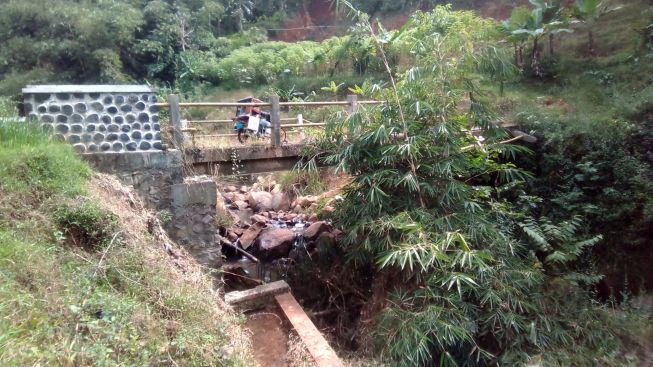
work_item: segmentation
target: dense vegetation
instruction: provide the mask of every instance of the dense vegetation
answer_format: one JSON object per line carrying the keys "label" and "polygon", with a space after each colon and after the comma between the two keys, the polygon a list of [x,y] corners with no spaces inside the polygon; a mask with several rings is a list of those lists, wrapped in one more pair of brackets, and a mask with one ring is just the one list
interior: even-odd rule
{"label": "dense vegetation", "polygon": [[[339,98],[353,92],[389,102],[379,107],[364,107],[350,116],[335,114],[311,155],[354,176],[335,219],[346,235],[342,248],[329,250],[300,277],[296,290],[307,284],[313,293],[325,292],[330,304],[315,305],[323,310],[340,310],[331,320],[343,345],[377,351],[390,365],[512,365],[530,362],[548,365],[644,365],[652,317],[631,301],[638,292],[650,292],[653,279],[649,271],[653,233],[653,14],[647,1],[624,2],[532,0],[500,22],[443,7],[413,14],[405,27],[389,32],[364,13],[382,14],[438,2],[340,1],[349,34],[319,42],[270,42],[264,28],[279,26],[306,4],[298,1],[89,1],[55,0],[44,4],[10,0],[0,3],[0,95],[15,95],[24,84],[42,82],[147,82],[183,91],[187,98],[199,98],[212,88],[248,88],[262,94],[278,93],[283,98]],[[30,262],[58,270],[51,278],[62,284],[89,284],[93,267],[59,246],[87,222],[104,221],[109,229],[113,220],[93,207],[71,208],[54,204],[84,193],[83,182],[89,170],[74,159],[67,148],[10,129],[1,131],[3,142],[0,180],[3,197],[0,236],[6,244],[0,270],[9,276],[0,299],[18,299],[17,303],[0,303],[0,313],[17,308],[25,320],[42,320],[36,323],[0,324],[0,346],[19,342],[41,354],[0,355],[21,362],[54,361],[57,355],[38,349],[44,340],[55,343],[66,338],[48,327],[87,315],[71,301],[55,304],[55,319],[39,304],[27,302],[32,293],[42,301],[51,282],[33,284],[45,274],[32,274],[27,281],[17,273]],[[195,310],[177,320],[187,327],[187,352],[175,348],[174,360],[195,363],[199,357],[218,358],[218,349],[202,350],[196,332],[205,327]],[[135,362],[169,342],[156,318],[146,345],[106,341],[107,348],[125,350],[124,359]],[[124,292],[98,280],[100,295],[125,310],[142,309],[156,300],[128,298],[141,291]],[[99,256],[112,232],[88,231],[85,241],[96,244],[79,252],[85,257]],[[512,139],[498,122],[514,123],[539,140],[531,145]],[[140,254],[125,256],[130,279],[155,279],[130,262]],[[82,360],[104,355],[83,342],[76,344]],[[42,162],[23,159],[23,152],[56,152]],[[18,214],[22,205],[39,214],[36,222]],[[193,292],[186,300],[167,299],[187,311]],[[76,173],[55,173],[54,167],[67,167]],[[28,195],[51,199],[33,202],[24,198]],[[114,317],[127,321],[130,312],[119,312]],[[21,334],[9,332],[19,327],[32,328]]]}
{"label": "dense vegetation", "polygon": [[[381,108],[365,108],[349,117],[335,119],[315,155],[356,177],[347,190],[337,221],[343,228],[346,246],[319,271],[311,274],[318,281],[325,278],[332,294],[336,269],[343,298],[328,306],[349,310],[343,318],[373,332],[371,340],[358,333],[363,343],[375,341],[387,360],[400,365],[510,365],[538,361],[550,365],[640,365],[644,356],[646,331],[636,325],[650,322],[650,317],[630,308],[629,296],[648,284],[645,260],[638,264],[640,255],[650,252],[653,208],[649,148],[641,137],[650,135],[650,37],[636,47],[622,47],[622,54],[600,60],[579,60],[575,49],[563,38],[557,53],[551,43],[546,54],[540,40],[558,34],[591,3],[579,1],[573,9],[550,2],[532,1],[533,9],[515,8],[512,17],[501,25],[440,7],[429,13],[416,13],[409,28],[372,36],[379,53],[392,48],[412,57],[409,62],[389,65],[397,83],[365,84],[364,94],[389,102]],[[512,119],[540,140],[534,145],[512,145],[506,131],[491,123],[501,119]],[[609,45],[583,44],[580,58],[592,57]],[[604,3],[593,2],[595,13],[611,11]],[[598,303],[597,290],[614,303]],[[476,129],[485,139],[479,142],[468,132]],[[364,14],[353,12],[362,25],[368,24]],[[585,24],[574,31],[588,32],[593,25]],[[508,40],[510,50],[497,45],[498,40]],[[349,292],[353,283],[366,294]]]}

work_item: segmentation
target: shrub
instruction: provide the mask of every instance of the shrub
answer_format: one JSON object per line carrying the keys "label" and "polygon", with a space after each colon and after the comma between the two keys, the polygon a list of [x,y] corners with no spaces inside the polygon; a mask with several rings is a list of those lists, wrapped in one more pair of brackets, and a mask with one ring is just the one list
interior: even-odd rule
{"label": "shrub", "polygon": [[115,239],[116,234],[116,218],[90,202],[84,201],[79,204],[61,206],[54,211],[54,218],[57,224],[66,236],[69,242],[73,245],[87,249],[97,249],[105,246]]}

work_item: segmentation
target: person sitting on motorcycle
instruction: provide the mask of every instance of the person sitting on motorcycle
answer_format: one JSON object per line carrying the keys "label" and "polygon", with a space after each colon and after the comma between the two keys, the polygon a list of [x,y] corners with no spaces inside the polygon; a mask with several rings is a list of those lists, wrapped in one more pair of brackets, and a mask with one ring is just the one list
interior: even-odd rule
{"label": "person sitting on motorcycle", "polygon": [[271,122],[267,120],[266,116],[262,114],[261,115],[261,116],[259,124],[259,133],[264,134],[266,133],[268,127],[269,128],[271,126]]}

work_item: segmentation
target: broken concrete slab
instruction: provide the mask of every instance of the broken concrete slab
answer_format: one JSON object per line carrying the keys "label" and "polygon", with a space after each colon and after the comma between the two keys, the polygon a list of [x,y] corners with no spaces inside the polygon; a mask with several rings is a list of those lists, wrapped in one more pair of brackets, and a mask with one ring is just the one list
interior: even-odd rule
{"label": "broken concrete slab", "polygon": [[254,288],[242,291],[234,291],[225,294],[225,300],[227,304],[237,307],[242,308],[252,304],[270,301],[272,297],[284,293],[289,292],[290,288],[286,282],[282,280],[261,285]]}
{"label": "broken concrete slab", "polygon": [[302,340],[318,367],[344,367],[343,363],[329,344],[307,315],[291,293],[289,292],[275,296],[276,301],[291,324]]}

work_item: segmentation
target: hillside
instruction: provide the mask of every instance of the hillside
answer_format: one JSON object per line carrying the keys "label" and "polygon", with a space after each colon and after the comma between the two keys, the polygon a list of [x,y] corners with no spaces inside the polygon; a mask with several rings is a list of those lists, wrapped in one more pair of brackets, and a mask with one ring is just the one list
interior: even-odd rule
{"label": "hillside", "polygon": [[212,288],[212,281],[182,249],[170,241],[160,228],[155,215],[144,209],[139,198],[112,176],[95,174],[77,157],[69,146],[51,141],[44,134],[28,127],[4,123],[0,127],[0,241],[0,273],[4,277],[0,289],[0,360],[4,366],[47,365],[73,366],[86,365],[104,366],[133,365],[205,366],[210,365],[254,366],[249,349],[249,337],[241,330],[239,318]]}
{"label": "hillside", "polygon": [[[0,116],[15,118],[23,84],[52,82],[147,83],[158,86],[161,98],[175,92],[184,101],[225,101],[253,95],[264,99],[277,94],[284,101],[342,100],[349,94],[385,102],[351,111],[288,109],[324,126],[301,135],[303,162],[279,181],[288,191],[315,188],[313,204],[296,207],[295,215],[329,220],[334,239],[309,250],[307,245],[278,259],[298,301],[338,350],[364,361],[378,360],[393,366],[486,366],[509,365],[578,366],[645,366],[652,362],[653,275],[648,269],[653,257],[653,5],[650,0],[610,1],[463,1],[440,7],[438,1],[381,1],[339,2],[338,13],[329,1],[117,1],[97,3],[53,0],[47,9],[30,2],[10,0],[0,3]],[[0,287],[0,359],[11,365],[253,365],[248,336],[241,328],[242,318],[225,305],[211,280],[160,228],[159,222],[171,214],[148,212],[130,190],[111,176],[95,174],[65,144],[54,142],[35,126],[2,122],[0,131],[0,272],[6,280]],[[321,178],[315,168],[324,164],[345,175],[336,201],[319,199],[333,179]],[[238,237],[253,226],[224,217],[222,233],[235,239],[232,245],[256,255],[254,240],[243,249]],[[183,119],[220,118],[213,108],[184,110]],[[238,156],[234,156],[229,177],[218,178],[238,183]],[[208,148],[192,138],[193,155]],[[199,133],[215,133],[218,128],[208,123]],[[273,226],[269,211],[260,225]],[[171,127],[162,112],[161,130]]]}

